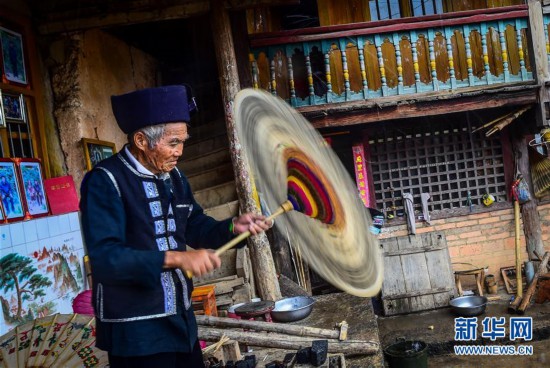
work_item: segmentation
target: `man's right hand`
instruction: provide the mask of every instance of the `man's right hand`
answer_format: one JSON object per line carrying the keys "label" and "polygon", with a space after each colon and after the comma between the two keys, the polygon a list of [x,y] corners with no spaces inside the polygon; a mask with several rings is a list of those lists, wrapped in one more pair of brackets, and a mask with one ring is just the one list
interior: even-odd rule
{"label": "man's right hand", "polygon": [[195,276],[200,276],[208,273],[221,266],[221,260],[219,257],[214,251],[203,249],[196,250],[188,250],[184,252],[176,251],[166,251],[165,253],[164,268],[178,268],[185,272],[189,272]]}

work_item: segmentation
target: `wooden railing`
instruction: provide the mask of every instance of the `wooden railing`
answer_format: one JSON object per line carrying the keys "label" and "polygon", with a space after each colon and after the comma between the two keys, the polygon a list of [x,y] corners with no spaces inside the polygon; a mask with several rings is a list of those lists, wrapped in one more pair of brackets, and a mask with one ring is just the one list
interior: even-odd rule
{"label": "wooden railing", "polygon": [[[268,91],[286,100],[293,106],[304,106],[446,90],[484,86],[533,80],[527,40],[528,14],[526,5],[495,9],[486,9],[483,14],[478,11],[455,13],[396,21],[385,21],[357,24],[340,27],[326,27],[251,37],[252,50],[250,58],[254,86]],[[550,22],[545,16],[546,32]]]}

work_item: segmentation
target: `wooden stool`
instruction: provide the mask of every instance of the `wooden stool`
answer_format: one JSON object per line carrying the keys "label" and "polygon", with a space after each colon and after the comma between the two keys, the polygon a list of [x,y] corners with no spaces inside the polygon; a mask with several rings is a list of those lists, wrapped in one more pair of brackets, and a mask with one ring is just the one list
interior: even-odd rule
{"label": "wooden stool", "polygon": [[471,269],[473,270],[456,271],[454,272],[456,285],[459,296],[463,296],[463,292],[460,279],[460,276],[475,276],[478,292],[479,296],[483,296],[483,285],[484,273],[484,269]]}
{"label": "wooden stool", "polygon": [[271,314],[270,313],[273,309],[276,304],[272,301],[261,301],[257,302],[253,302],[247,303],[235,309],[234,313],[243,319],[254,320],[258,317],[262,318],[267,322],[272,322]]}
{"label": "wooden stool", "polygon": [[215,285],[206,285],[202,286],[195,287],[192,293],[192,302],[202,303],[202,307],[205,315],[218,316],[215,294]]}

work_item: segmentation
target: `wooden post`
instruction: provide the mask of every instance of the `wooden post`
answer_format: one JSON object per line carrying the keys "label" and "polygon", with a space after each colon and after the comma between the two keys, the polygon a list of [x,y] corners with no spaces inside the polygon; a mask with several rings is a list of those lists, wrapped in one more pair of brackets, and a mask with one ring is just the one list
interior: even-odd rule
{"label": "wooden post", "polygon": [[540,0],[528,0],[529,24],[529,30],[531,42],[529,44],[530,55],[533,55],[531,59],[534,63],[533,67],[535,80],[540,87],[538,97],[538,103],[535,107],[536,124],[540,127],[550,125],[547,119],[550,97],[544,82],[550,81],[550,73],[548,67],[548,63],[546,47],[546,43],[543,19],[543,13]]}
{"label": "wooden post", "polygon": [[[248,164],[239,144],[233,119],[233,101],[240,87],[235,53],[229,17],[222,0],[211,0],[211,21],[221,89],[226,121],[227,132],[230,145],[230,152],[234,170],[238,197],[241,210],[245,212],[260,212],[254,197],[253,185],[251,181]],[[248,243],[250,247],[252,260],[256,277],[256,283],[259,296],[265,300],[277,300],[282,298],[277,280],[271,249],[265,233],[249,238]]]}
{"label": "wooden post", "polygon": [[542,232],[540,219],[537,208],[537,201],[533,194],[534,192],[532,185],[532,181],[531,177],[528,150],[527,144],[525,140],[524,123],[524,118],[514,124],[512,133],[510,133],[514,155],[517,157],[517,163],[521,174],[529,185],[531,196],[531,200],[521,205],[521,214],[523,225],[523,232],[525,236],[528,254],[530,260],[535,259],[534,250],[539,254],[544,254],[544,246],[542,238]]}

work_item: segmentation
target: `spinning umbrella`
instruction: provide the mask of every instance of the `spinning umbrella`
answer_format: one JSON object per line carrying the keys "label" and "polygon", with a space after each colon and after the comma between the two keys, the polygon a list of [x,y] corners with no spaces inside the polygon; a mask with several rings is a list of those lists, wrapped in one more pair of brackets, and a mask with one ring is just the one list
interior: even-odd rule
{"label": "spinning umbrella", "polygon": [[[298,248],[309,265],[326,280],[342,290],[354,295],[365,297],[377,294],[382,284],[382,262],[378,241],[368,230],[372,224],[368,210],[361,201],[356,187],[339,159],[316,130],[299,114],[282,100],[259,90],[245,89],[235,97],[235,122],[239,139],[252,171],[257,189],[273,218],[285,213],[277,219],[275,226],[288,229],[291,245]],[[218,255],[251,234],[245,233],[218,250]]]}

